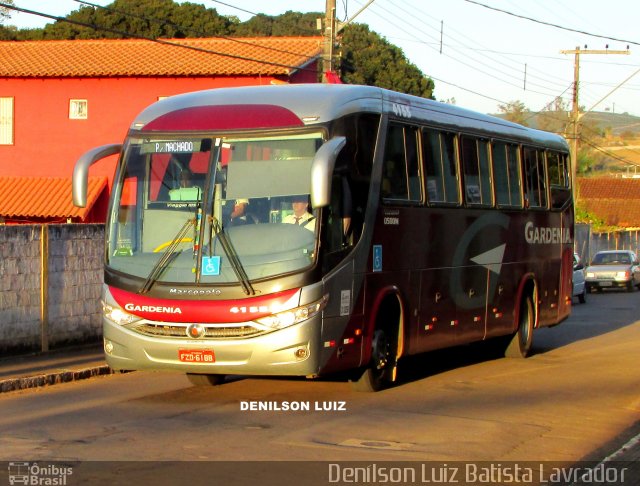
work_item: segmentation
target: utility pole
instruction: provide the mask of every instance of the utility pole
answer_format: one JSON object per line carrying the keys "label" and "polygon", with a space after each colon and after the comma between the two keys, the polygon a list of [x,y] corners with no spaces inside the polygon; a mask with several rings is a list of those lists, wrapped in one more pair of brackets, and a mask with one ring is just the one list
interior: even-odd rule
{"label": "utility pole", "polygon": [[334,50],[336,39],[336,0],[326,0],[326,8],[324,24],[324,45],[323,52],[322,75],[322,79],[325,84],[327,81],[327,72],[334,72]]}
{"label": "utility pole", "polygon": [[[579,88],[580,54],[622,54],[629,55],[631,51],[627,50],[587,50],[586,45],[583,51],[578,45],[575,50],[560,50],[561,54],[575,54],[574,67],[574,82],[571,117],[571,126],[569,132],[570,145],[572,165],[572,172],[573,180],[575,181],[577,172],[578,156],[578,145],[580,117],[581,117],[579,105]],[[575,182],[574,184],[574,192],[575,190]]]}
{"label": "utility pole", "polygon": [[337,44],[337,37],[340,32],[361,13],[376,0],[370,0],[346,21],[342,22],[336,19],[336,0],[326,0],[326,7],[324,23],[324,38],[322,74],[322,79],[325,84],[327,80],[326,72],[334,72],[335,48]]}

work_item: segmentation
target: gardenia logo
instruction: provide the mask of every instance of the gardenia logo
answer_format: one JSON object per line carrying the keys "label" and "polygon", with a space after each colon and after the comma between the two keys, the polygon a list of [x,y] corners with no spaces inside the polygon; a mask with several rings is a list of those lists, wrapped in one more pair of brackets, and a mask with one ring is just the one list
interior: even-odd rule
{"label": "gardenia logo", "polygon": [[138,305],[131,303],[127,303],[124,308],[128,311],[146,312],[155,313],[183,314],[179,307],[164,306],[142,305]]}
{"label": "gardenia logo", "polygon": [[525,227],[525,240],[530,244],[557,244],[559,243],[564,244],[571,243],[571,238],[569,228],[547,227],[536,227],[532,222],[528,222]]}

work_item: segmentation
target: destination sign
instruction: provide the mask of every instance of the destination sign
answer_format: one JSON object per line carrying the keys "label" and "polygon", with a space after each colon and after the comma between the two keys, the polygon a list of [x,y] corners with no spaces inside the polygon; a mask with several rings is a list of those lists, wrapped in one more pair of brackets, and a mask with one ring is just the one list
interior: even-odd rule
{"label": "destination sign", "polygon": [[202,140],[169,140],[167,141],[159,141],[143,142],[141,153],[187,153],[200,152]]}

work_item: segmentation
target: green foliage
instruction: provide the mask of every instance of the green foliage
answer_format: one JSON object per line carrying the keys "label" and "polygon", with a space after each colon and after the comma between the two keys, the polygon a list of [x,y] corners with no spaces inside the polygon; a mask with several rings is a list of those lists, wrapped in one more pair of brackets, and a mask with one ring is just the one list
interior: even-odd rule
{"label": "green foliage", "polygon": [[518,100],[515,100],[498,106],[500,112],[504,113],[504,118],[510,121],[523,125],[527,126],[527,119],[530,118],[530,113],[528,109],[523,102]]}
{"label": "green foliage", "polygon": [[[203,5],[187,2],[178,4],[170,0],[116,0],[105,8],[95,8],[83,6],[65,17],[73,22],[57,21],[42,28],[39,39],[83,39],[141,37],[164,38],[206,37],[228,34],[232,27],[232,20],[218,14],[215,9],[207,9]],[[38,38],[36,33],[32,31],[30,39]],[[83,25],[103,27],[96,29]]]}
{"label": "green foliage", "polygon": [[343,51],[342,60],[343,80],[349,84],[359,84],[376,86],[401,92],[433,99],[434,81],[423,74],[416,66],[409,62],[400,48],[391,44],[377,34],[369,30],[368,26],[360,24],[353,24],[346,27],[342,38]]}
{"label": "green foliage", "polygon": [[601,232],[607,232],[619,230],[619,227],[607,225],[605,221],[598,217],[583,206],[578,199],[575,204],[575,223],[583,223],[591,225],[593,231],[598,233]]}
{"label": "green foliage", "polygon": [[[0,23],[3,23],[5,20],[10,18],[12,10],[6,7],[0,7]],[[14,0],[3,0],[3,3],[10,5],[14,5]]]}
{"label": "green foliage", "polygon": [[236,26],[233,32],[234,35],[242,37],[271,36],[309,36],[322,35],[317,29],[316,22],[317,19],[325,16],[321,13],[303,13],[289,11],[277,17],[258,14],[247,21]]}

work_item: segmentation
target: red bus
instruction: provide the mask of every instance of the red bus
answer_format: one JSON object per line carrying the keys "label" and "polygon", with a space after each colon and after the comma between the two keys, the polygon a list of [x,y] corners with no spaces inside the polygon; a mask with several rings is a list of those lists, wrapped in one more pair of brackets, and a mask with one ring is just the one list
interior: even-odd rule
{"label": "red bus", "polygon": [[74,171],[74,202],[85,205],[89,165],[108,155],[120,152],[106,228],[105,280],[102,301],[104,312],[104,346],[108,365],[117,370],[183,370],[196,384],[218,384],[228,375],[280,375],[314,377],[348,369],[357,389],[377,390],[393,383],[401,357],[492,338],[503,339],[506,355],[524,357],[529,353],[534,329],[558,324],[570,314],[574,227],[569,148],[562,137],[442,103],[371,87],[340,85],[295,85],[218,89],[181,95],[158,101],[143,111],[134,121],[123,145],[107,145],[90,151],[79,160]]}

